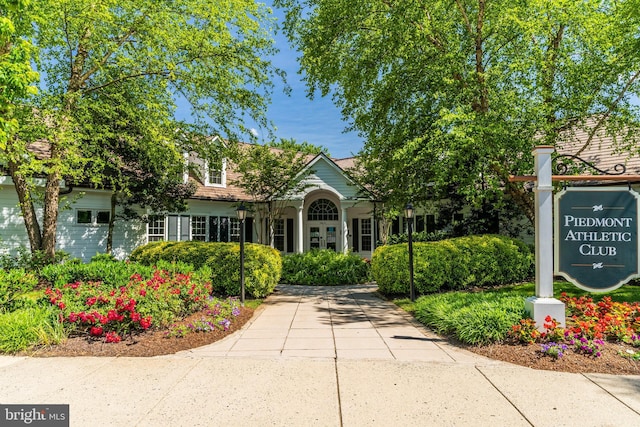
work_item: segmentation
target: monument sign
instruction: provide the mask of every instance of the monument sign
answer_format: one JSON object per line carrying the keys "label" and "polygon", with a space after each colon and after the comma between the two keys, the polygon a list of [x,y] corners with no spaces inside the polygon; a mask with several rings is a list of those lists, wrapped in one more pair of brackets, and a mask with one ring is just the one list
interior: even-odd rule
{"label": "monument sign", "polygon": [[638,250],[639,225],[638,220],[639,203],[640,199],[638,193],[624,187],[572,187],[564,190],[555,197],[555,251],[554,274],[561,275],[581,289],[596,292],[606,292],[616,289],[640,273]]}

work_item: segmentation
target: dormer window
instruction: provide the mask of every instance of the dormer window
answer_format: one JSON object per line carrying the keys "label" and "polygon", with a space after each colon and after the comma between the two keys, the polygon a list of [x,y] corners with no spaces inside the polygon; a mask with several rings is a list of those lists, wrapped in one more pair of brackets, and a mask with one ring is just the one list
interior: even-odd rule
{"label": "dormer window", "polygon": [[209,164],[208,161],[205,167],[205,186],[226,187],[226,161],[224,159],[220,161],[213,164]]}

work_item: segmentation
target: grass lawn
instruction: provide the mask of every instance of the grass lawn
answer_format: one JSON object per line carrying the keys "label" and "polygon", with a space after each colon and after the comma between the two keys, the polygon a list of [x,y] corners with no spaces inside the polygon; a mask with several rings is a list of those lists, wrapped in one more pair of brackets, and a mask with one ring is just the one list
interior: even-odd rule
{"label": "grass lawn", "polygon": [[[515,285],[486,290],[479,292],[469,292],[459,291],[421,296],[414,304],[407,298],[393,300],[397,305],[413,315],[420,321],[437,332],[454,336],[464,342],[470,344],[485,344],[504,340],[510,328],[526,316],[524,309],[524,299],[535,295],[535,283],[524,283]],[[567,282],[554,282],[554,294],[558,299],[563,291],[570,297],[588,296],[597,302],[606,296],[611,297],[612,301],[632,303],[640,301],[640,286],[628,284],[612,292],[597,294],[584,291]]]}

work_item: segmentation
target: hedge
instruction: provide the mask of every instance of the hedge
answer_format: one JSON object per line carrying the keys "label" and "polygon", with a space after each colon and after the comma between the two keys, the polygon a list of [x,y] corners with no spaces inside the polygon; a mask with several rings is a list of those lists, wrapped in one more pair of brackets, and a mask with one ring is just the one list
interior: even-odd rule
{"label": "hedge", "polygon": [[[524,243],[508,237],[495,235],[461,237],[435,242],[414,243],[413,247],[414,251],[414,283],[417,294],[426,294],[446,290],[454,290],[467,288],[471,286],[490,286],[511,283],[524,280],[532,275],[533,255]],[[373,279],[377,282],[380,292],[387,295],[409,294],[408,244],[399,244],[378,247],[373,255],[371,265]]]}
{"label": "hedge", "polygon": [[[129,257],[131,261],[149,265],[154,264],[161,260],[173,262],[182,262],[191,264],[197,269],[203,266],[211,268],[211,279],[214,292],[225,295],[240,295],[239,275],[240,253],[239,243],[200,242],[153,242],[135,249]],[[248,295],[259,298],[269,295],[274,289],[280,279],[282,271],[282,259],[280,253],[276,249],[263,245],[248,242],[245,246],[245,290]]]}
{"label": "hedge", "polygon": [[356,254],[348,254],[338,253],[332,250],[313,250],[302,254],[293,254],[285,255],[283,259],[283,270],[281,282],[289,284],[304,285],[343,285],[370,282],[370,268],[369,263]]}

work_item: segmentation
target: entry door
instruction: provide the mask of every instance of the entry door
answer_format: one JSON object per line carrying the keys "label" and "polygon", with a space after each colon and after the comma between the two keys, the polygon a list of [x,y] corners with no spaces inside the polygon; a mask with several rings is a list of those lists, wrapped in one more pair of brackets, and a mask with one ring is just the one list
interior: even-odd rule
{"label": "entry door", "polygon": [[338,230],[336,225],[320,225],[318,226],[309,226],[309,245],[310,249],[329,249],[337,252],[337,244]]}

